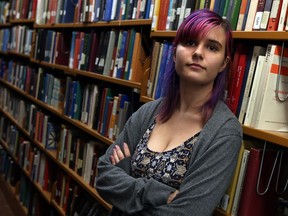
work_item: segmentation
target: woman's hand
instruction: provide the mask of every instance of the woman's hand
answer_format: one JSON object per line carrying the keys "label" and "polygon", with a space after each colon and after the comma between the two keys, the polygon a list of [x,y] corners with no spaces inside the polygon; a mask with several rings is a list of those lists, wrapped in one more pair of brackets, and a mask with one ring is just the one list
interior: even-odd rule
{"label": "woman's hand", "polygon": [[120,161],[126,157],[130,157],[130,151],[126,142],[125,144],[124,142],[123,147],[123,152],[122,149],[117,145],[115,145],[115,146],[112,153],[110,157],[110,160],[113,165],[115,165],[120,162]]}
{"label": "woman's hand", "polygon": [[169,195],[168,199],[167,200],[167,204],[171,203],[179,192],[179,190],[177,190],[175,191]]}

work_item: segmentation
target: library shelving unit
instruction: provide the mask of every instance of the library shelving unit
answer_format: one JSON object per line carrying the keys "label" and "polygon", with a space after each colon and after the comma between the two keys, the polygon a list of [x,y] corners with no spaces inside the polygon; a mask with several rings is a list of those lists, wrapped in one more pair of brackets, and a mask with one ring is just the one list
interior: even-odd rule
{"label": "library shelving unit", "polygon": [[[106,22],[102,21],[91,23],[82,23],[36,24],[35,19],[16,19],[4,24],[0,24],[0,30],[5,29],[10,29],[17,26],[26,26],[33,31],[29,54],[12,50],[0,50],[1,67],[5,72],[0,73],[0,159],[3,159],[2,155],[6,155],[7,160],[20,172],[18,173],[9,171],[9,175],[5,172],[0,177],[0,185],[9,195],[9,200],[16,206],[17,215],[28,215],[31,208],[34,210],[41,206],[41,211],[44,212],[45,206],[53,209],[53,215],[66,215],[67,207],[64,193],[65,189],[63,185],[58,185],[61,178],[55,177],[64,175],[68,177],[76,188],[80,189],[83,194],[87,194],[89,198],[100,204],[106,212],[111,211],[111,205],[107,203],[100,197],[95,188],[85,181],[83,176],[79,175],[78,170],[70,167],[71,166],[59,158],[59,149],[47,149],[43,144],[41,139],[38,139],[25,123],[21,122],[20,114],[18,109],[23,103],[27,108],[24,114],[26,115],[32,108],[28,109],[28,107],[36,107],[36,110],[45,115],[53,117],[58,125],[62,125],[59,129],[67,127],[67,131],[69,130],[80,133],[80,137],[84,137],[101,143],[107,146],[113,143],[113,139],[102,133],[95,127],[89,126],[81,121],[70,116],[62,110],[49,104],[14,81],[9,79],[8,70],[8,62],[3,69],[3,64],[12,60],[11,67],[24,66],[30,67],[37,72],[40,67],[46,74],[52,74],[56,77],[60,77],[65,79],[70,76],[73,81],[78,79],[85,83],[95,83],[101,86],[108,86],[117,90],[118,94],[122,91],[133,97],[137,95],[135,110],[143,103],[153,100],[153,98],[147,97],[146,92],[148,80],[149,66],[150,61],[149,58],[141,59],[143,66],[141,69],[141,79],[136,81],[112,77],[89,71],[71,67],[65,64],[46,61],[37,57],[37,36],[39,36],[39,31],[44,30],[63,33],[77,31],[90,32],[93,30],[100,34],[103,31],[114,29],[118,30],[123,29],[128,30],[134,27],[145,36],[149,35],[146,39],[143,46],[151,45],[150,38],[171,39],[176,35],[176,31],[151,31],[152,19],[112,21]],[[33,177],[33,172],[25,167],[18,165],[21,158],[19,151],[21,143],[23,140],[30,143],[33,148],[30,155],[42,155],[54,170],[50,171],[55,175],[50,183],[50,188],[44,190],[42,183]],[[243,126],[244,135],[269,142],[284,147],[288,147],[288,137],[287,133],[274,132],[255,129],[251,127]],[[269,40],[282,41],[288,39],[288,32],[242,32],[234,31],[233,34],[234,39],[241,40],[260,40],[265,41]],[[35,196],[42,200],[41,204],[33,204],[37,201],[33,200],[31,204],[26,204],[23,200],[24,192],[20,192],[26,183],[29,187]],[[215,209],[215,215],[219,216],[230,215],[219,209]],[[19,139],[14,140],[7,135],[16,134]],[[0,161],[0,171],[5,171],[3,167],[4,161]],[[30,167],[34,167],[29,162],[30,158],[24,158]],[[78,194],[74,192],[72,198],[75,198]],[[47,215],[51,215],[50,211],[49,209]],[[150,55],[148,46],[148,51],[146,54]],[[21,177],[16,175],[21,173]],[[9,96],[8,100],[4,97]]]}
{"label": "library shelving unit", "polygon": [[[32,93],[31,89],[32,83],[22,88],[19,80],[25,77],[22,72],[12,77],[8,74],[9,66],[13,67],[15,71],[21,67],[25,68],[25,74],[28,68],[37,72],[41,68],[45,74],[52,74],[65,80],[68,76],[73,80],[81,80],[81,84],[90,83],[95,83],[100,86],[99,90],[107,86],[117,93],[127,94],[130,100],[138,100],[131,102],[131,111],[136,110],[140,104],[139,97],[143,79],[130,79],[118,78],[72,67],[59,61],[58,63],[46,61],[37,56],[37,49],[41,44],[37,43],[38,31],[43,30],[58,32],[67,32],[71,33],[75,31],[90,33],[92,31],[99,33],[113,29],[117,31],[127,31],[133,28],[138,32],[145,35],[150,31],[151,19],[126,20],[109,22],[103,21],[92,23],[81,23],[37,24],[34,19],[16,19],[0,25],[1,29],[13,28],[15,26],[26,26],[33,30],[31,41],[29,45],[30,49],[28,54],[18,50],[5,49],[0,52],[1,63],[4,67],[0,78],[1,94],[0,116],[1,122],[0,131],[0,148],[2,164],[0,169],[2,173],[0,177],[1,184],[12,199],[8,199],[16,206],[17,215],[29,215],[33,211],[33,215],[39,208],[42,214],[53,215],[69,215],[67,206],[71,204],[76,212],[77,202],[81,202],[77,193],[81,192],[91,204],[89,209],[96,208],[93,203],[99,204],[102,214],[107,214],[111,209],[111,205],[103,200],[89,180],[85,180],[82,174],[78,173],[80,164],[84,163],[84,158],[78,159],[78,167],[74,168],[59,158],[59,149],[48,149],[43,140],[35,135],[36,121],[30,130],[27,122],[31,123],[27,118],[33,117],[28,113],[36,107],[36,114],[51,117],[56,125],[62,125],[58,128],[62,134],[63,128],[77,133],[77,143],[82,143],[81,139],[92,140],[98,145],[104,150],[112,143],[115,137],[111,138],[97,130],[96,126],[88,125],[77,118],[72,117],[57,107],[51,105],[37,95]],[[50,164],[51,180],[49,189],[44,189],[42,180],[35,178],[34,164],[43,157]],[[29,143],[29,154],[34,155],[33,159],[20,154],[24,142]],[[29,192],[20,190],[24,182],[32,186]],[[24,124],[23,119],[19,120],[22,111],[27,117]],[[35,193],[41,202],[31,198]],[[25,104],[25,110],[20,110],[20,103]],[[31,203],[26,204],[22,199],[31,199]],[[60,142],[62,138],[58,135],[56,140]],[[95,152],[94,161],[99,156]],[[64,175],[66,182],[59,177]],[[7,171],[7,162],[9,166],[9,175]],[[20,164],[23,159],[26,165]],[[15,172],[15,166],[19,172]],[[83,210],[83,206],[77,210]],[[142,69],[139,73],[141,78]],[[15,134],[15,139],[11,140]]]}

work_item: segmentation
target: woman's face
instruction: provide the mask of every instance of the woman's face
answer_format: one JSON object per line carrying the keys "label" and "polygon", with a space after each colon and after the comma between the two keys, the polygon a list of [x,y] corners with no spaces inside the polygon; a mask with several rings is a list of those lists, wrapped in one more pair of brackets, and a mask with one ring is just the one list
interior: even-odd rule
{"label": "woman's face", "polygon": [[225,57],[225,51],[226,37],[225,32],[222,27],[216,27],[212,29],[203,37],[183,43],[179,43],[176,48],[174,55],[174,59],[175,63],[176,71],[182,81],[184,80],[194,85],[198,85],[203,86],[209,85],[213,86],[214,80],[219,72],[223,71],[226,66],[228,61],[228,57]]}

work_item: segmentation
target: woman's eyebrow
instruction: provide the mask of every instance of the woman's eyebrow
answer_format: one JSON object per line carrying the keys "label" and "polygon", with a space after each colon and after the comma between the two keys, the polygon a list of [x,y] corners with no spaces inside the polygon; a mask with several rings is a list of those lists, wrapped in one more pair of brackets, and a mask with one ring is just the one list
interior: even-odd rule
{"label": "woman's eyebrow", "polygon": [[221,43],[219,41],[212,39],[208,39],[208,42],[211,43],[217,44],[218,46],[223,47]]}

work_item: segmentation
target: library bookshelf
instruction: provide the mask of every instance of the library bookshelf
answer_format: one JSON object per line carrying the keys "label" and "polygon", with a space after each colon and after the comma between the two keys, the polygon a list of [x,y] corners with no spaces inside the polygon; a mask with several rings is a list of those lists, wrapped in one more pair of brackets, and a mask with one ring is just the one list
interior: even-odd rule
{"label": "library bookshelf", "polygon": [[[30,45],[31,48],[29,54],[25,54],[12,50],[0,50],[0,58],[4,61],[9,61],[12,59],[18,64],[28,65],[34,68],[42,68],[46,73],[50,73],[56,76],[61,74],[61,77],[70,77],[73,79],[78,79],[84,82],[93,82],[110,86],[118,91],[130,92],[130,96],[135,93],[138,95],[139,104],[155,100],[146,94],[150,66],[149,52],[142,61],[141,79],[136,81],[104,75],[90,71],[72,67],[53,62],[49,62],[36,57],[37,36],[38,31],[43,29],[58,32],[66,32],[81,31],[91,33],[92,29],[98,32],[105,31],[112,29],[126,29],[136,28],[140,33],[149,35],[148,44],[152,45],[151,39],[157,39],[161,40],[165,39],[172,40],[176,33],[175,31],[155,31],[151,29],[152,19],[145,19],[114,21],[105,21],[80,23],[82,22],[51,24],[37,24],[34,19],[12,19],[7,23],[0,24],[0,30],[12,28],[16,26],[26,26],[33,31],[33,35]],[[31,136],[31,132],[19,122],[17,112],[8,109],[5,105],[4,98],[0,98],[1,103],[0,112],[1,121],[16,128],[15,130],[38,151],[47,158],[55,169],[60,173],[65,173],[77,187],[81,189],[81,194],[88,194],[89,198],[104,207],[104,211],[109,212],[112,206],[101,198],[93,186],[88,183],[79,175],[75,169],[71,169],[67,164],[59,160],[58,155],[58,149],[49,150],[37,139]],[[58,109],[44,102],[35,95],[27,94],[27,89],[23,89],[8,79],[7,74],[3,74],[0,80],[1,91],[7,91],[12,95],[16,95],[15,104],[19,100],[23,100],[29,104],[33,104],[40,110],[50,116],[53,116],[59,124],[69,126],[75,131],[80,132],[82,136],[87,136],[100,142],[108,147],[114,141],[95,128],[89,126],[78,119],[74,119]],[[57,179],[54,178],[50,190],[44,190],[42,185],[37,181],[31,178],[31,173],[24,168],[20,166],[21,173],[32,185],[33,191],[35,191],[48,207],[53,209],[53,214],[60,215],[66,215],[64,208],[64,204],[58,201],[57,195],[59,192],[59,187],[57,190]],[[288,147],[288,137],[287,133],[275,132],[260,130],[243,125],[243,135],[265,141],[286,148]],[[249,31],[234,31],[233,36],[235,40],[280,41],[284,41],[288,39],[288,32],[283,31],[265,31],[261,32]],[[0,181],[1,185],[11,198],[11,203],[16,206],[20,215],[29,215],[29,206],[23,205],[20,199],[20,180],[11,184],[11,180],[5,175],[0,175]],[[6,140],[1,137],[0,142],[1,148],[14,164],[19,163],[19,156],[11,142]],[[231,215],[217,207],[214,213],[217,216]],[[1,136],[7,133],[2,127]]]}

